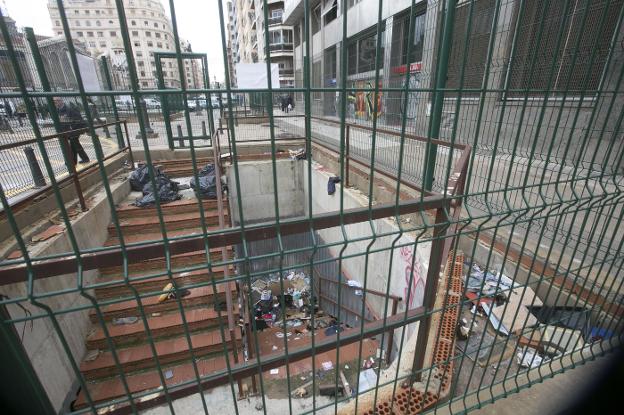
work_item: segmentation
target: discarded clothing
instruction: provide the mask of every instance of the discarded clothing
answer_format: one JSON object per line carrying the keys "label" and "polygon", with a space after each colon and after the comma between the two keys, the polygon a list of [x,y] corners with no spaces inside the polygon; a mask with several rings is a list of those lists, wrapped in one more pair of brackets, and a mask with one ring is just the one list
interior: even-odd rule
{"label": "discarded clothing", "polygon": [[[169,179],[166,175],[160,174],[155,179],[155,183],[158,190],[158,196],[161,203],[178,200],[182,197],[178,193],[178,183]],[[143,196],[139,198],[137,198],[134,204],[137,206],[142,207],[148,206],[154,204],[156,200],[151,181],[143,186],[142,190]]]}
{"label": "discarded clothing", "polygon": [[336,183],[340,183],[341,179],[339,177],[335,176],[334,177],[330,177],[328,180],[327,189],[329,195],[333,195],[335,193],[336,189]]}
{"label": "discarded clothing", "polygon": [[[132,190],[137,191],[141,191],[143,188],[150,180],[149,170],[148,165],[143,165],[138,168],[132,172],[129,179],[130,185]],[[155,176],[163,175],[158,168],[154,167],[153,168]]]}
{"label": "discarded clothing", "polygon": [[198,193],[200,198],[205,199],[217,199],[217,192],[216,179],[215,168],[213,164],[208,164],[198,172],[198,176],[199,186],[196,182],[194,176],[190,181],[190,186]]}

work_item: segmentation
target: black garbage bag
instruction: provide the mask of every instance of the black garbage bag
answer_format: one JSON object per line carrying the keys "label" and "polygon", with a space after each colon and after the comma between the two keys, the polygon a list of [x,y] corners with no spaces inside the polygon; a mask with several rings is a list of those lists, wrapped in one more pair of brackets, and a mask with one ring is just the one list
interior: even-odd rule
{"label": "black garbage bag", "polygon": [[190,181],[190,185],[195,191],[199,193],[200,198],[205,199],[216,199],[217,197],[216,176],[215,169],[213,164],[208,164],[202,169],[198,173],[199,185],[198,187],[195,181],[195,176]]}
{"label": "black garbage bag", "polygon": [[[161,203],[174,201],[180,199],[181,197],[178,193],[179,188],[177,182],[171,180],[161,173],[155,180],[158,191],[159,198]],[[135,204],[136,206],[143,207],[151,205],[155,203],[155,196],[151,182],[149,182],[143,186],[142,190],[143,196],[136,199]]]}
{"label": "black garbage bag", "polygon": [[[143,165],[132,172],[129,179],[132,190],[137,191],[142,191],[143,188],[150,180],[149,170],[147,165]],[[154,168],[154,172],[156,176],[163,175],[158,168]]]}

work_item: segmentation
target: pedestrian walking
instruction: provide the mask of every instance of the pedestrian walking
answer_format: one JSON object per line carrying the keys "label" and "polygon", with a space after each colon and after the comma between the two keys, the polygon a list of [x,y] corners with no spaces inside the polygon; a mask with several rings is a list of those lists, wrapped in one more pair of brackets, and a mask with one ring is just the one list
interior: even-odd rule
{"label": "pedestrian walking", "polygon": [[[60,132],[70,131],[86,127],[85,123],[79,110],[76,107],[66,104],[61,97],[54,97],[54,104],[57,109],[60,120]],[[90,160],[86,152],[79,141],[80,133],[75,133],[68,137],[74,165],[76,164],[79,156],[80,156],[80,163],[88,163]]]}

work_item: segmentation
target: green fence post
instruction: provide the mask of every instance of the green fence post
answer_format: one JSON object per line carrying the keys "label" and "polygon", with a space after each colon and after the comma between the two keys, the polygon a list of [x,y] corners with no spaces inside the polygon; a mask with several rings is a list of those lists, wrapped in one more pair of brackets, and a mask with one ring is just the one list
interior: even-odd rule
{"label": "green fence post", "polygon": [[[444,15],[444,22],[443,31],[440,43],[441,45],[439,61],[437,63],[434,95],[430,125],[428,137],[431,139],[439,139],[443,108],[444,104],[444,89],[446,86],[446,80],[448,72],[448,65],[452,42],[454,18],[457,0],[447,0]],[[428,191],[432,190],[437,152],[437,145],[428,142],[425,162],[427,167],[423,181],[423,188]]]}
{"label": "green fence post", "polygon": [[[118,144],[120,149],[124,147],[124,143],[123,136],[119,122],[119,116],[115,100],[114,94],[111,98],[113,114],[115,118],[116,125],[115,126],[115,131]],[[102,56],[100,60],[102,70],[107,87],[110,91],[114,90],[107,61],[105,56]]]}

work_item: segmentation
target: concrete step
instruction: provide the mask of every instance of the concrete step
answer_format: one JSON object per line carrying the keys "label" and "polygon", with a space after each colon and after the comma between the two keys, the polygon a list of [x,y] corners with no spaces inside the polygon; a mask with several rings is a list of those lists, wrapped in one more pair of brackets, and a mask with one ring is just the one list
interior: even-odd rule
{"label": "concrete step", "polygon": [[[156,361],[149,343],[116,350],[117,357],[124,373],[128,375],[139,370],[156,368]],[[225,322],[224,328],[225,342],[221,335],[219,328],[191,335],[191,343],[194,356],[197,358],[220,352],[223,353],[223,343],[225,343],[228,350],[232,350],[232,345],[227,323]],[[181,336],[156,342],[154,344],[160,365],[167,365],[185,360],[190,360],[192,356],[186,336]],[[109,351],[104,351],[91,361],[85,361],[81,363],[80,370],[87,380],[101,379],[112,376],[120,376],[119,370],[115,364],[113,354]],[[237,348],[242,345],[240,329],[236,327],[235,332]]]}
{"label": "concrete step", "polygon": [[[192,167],[192,158],[181,158],[183,159],[159,160],[153,161],[153,165],[156,166],[168,167],[173,166],[187,165]],[[201,169],[203,168],[208,164],[213,164],[214,161],[213,157],[200,157],[196,159],[197,168]],[[146,163],[143,161],[139,161],[138,164],[140,167]]]}
{"label": "concrete step", "polygon": [[[199,264],[206,263],[206,255],[204,250],[200,250],[171,256],[170,261],[173,273],[179,268],[186,267]],[[166,268],[166,259],[161,257],[145,261],[129,264],[128,269],[129,276],[137,276],[155,272]],[[123,267],[119,266],[100,268],[100,276],[115,276],[117,277],[123,273]],[[222,257],[221,248],[215,248],[210,250],[210,261],[222,261]],[[226,258],[231,259],[233,256],[233,251],[231,247],[227,247]]]}
{"label": "concrete step", "polygon": [[[153,216],[157,215],[157,210],[155,206],[145,207],[139,207],[129,203],[119,205],[116,210],[119,219],[124,219],[147,216]],[[176,201],[165,203],[161,205],[161,210],[164,215],[171,213],[181,213],[198,212],[200,205],[197,200],[193,198],[194,199],[183,199]],[[212,199],[202,200],[202,205],[205,211],[213,210],[217,210],[217,201]]]}
{"label": "concrete step", "polygon": [[[203,304],[208,306],[225,301],[226,284],[217,284],[216,289],[217,295],[215,296],[212,285],[199,287],[190,289],[190,294],[181,298],[182,307],[186,308]],[[105,321],[110,321],[116,318],[141,315],[138,310],[139,305],[136,299],[131,299],[122,301],[100,307],[100,311]],[[146,314],[168,312],[175,311],[179,309],[177,301],[170,299],[163,302],[158,302],[161,292],[154,295],[140,298],[140,302]],[[89,314],[92,323],[97,324],[99,321],[96,311],[92,309]],[[232,292],[234,290],[234,284],[230,284]],[[129,297],[133,297],[131,293]]]}
{"label": "concrete step", "polygon": [[[124,238],[139,233],[151,233],[160,231],[160,221],[155,211],[153,216],[143,216],[123,219],[119,221],[119,226]],[[199,211],[182,213],[169,213],[164,215],[165,228],[168,232],[176,230],[193,228],[197,227],[201,229],[202,218]],[[207,227],[219,226],[219,216],[216,210],[205,211],[203,220]],[[108,226],[108,231],[110,236],[118,236],[117,227],[112,224]],[[229,215],[224,211],[224,225],[229,226]]]}
{"label": "concrete step", "polygon": [[[214,309],[206,307],[186,309],[184,313],[186,320],[186,328],[183,323],[181,313],[177,311],[173,313],[163,314],[156,317],[148,316],[146,320],[153,339],[179,335],[187,331],[192,332],[215,327],[219,324],[219,315]],[[115,346],[129,345],[148,341],[148,335],[143,321],[139,319],[136,323],[132,324],[115,325],[110,322],[105,323],[109,336]],[[106,337],[102,327],[97,325],[87,338],[86,343],[87,350],[93,350],[97,349],[104,350],[108,348]],[[227,325],[227,312],[222,310],[222,319]],[[238,318],[238,309],[231,312]]]}
{"label": "concrete step", "polygon": [[[117,377],[98,382],[88,382],[87,387],[94,403],[101,403],[125,396],[126,393],[120,377]],[[126,381],[129,387],[130,393],[135,393],[155,389],[162,387],[159,372],[155,369],[144,372],[131,375],[126,377]],[[166,371],[171,371],[172,377],[165,380],[167,386],[173,386],[196,378],[193,364],[189,362],[175,365],[168,365],[163,368],[163,378]],[[227,369],[225,356],[218,356],[218,357],[203,359],[197,361],[197,366],[200,376],[207,376],[213,373]],[[81,390],[74,404],[74,409],[84,408],[88,403],[84,390]],[[231,364],[234,362],[231,352],[228,357]],[[239,359],[241,359],[241,353],[239,353]],[[150,399],[146,397],[144,399]]]}
{"label": "concrete step", "polygon": [[[159,230],[157,232],[145,232],[129,235],[124,235],[124,241],[126,244],[150,241],[163,241],[163,235]],[[203,234],[202,228],[198,226],[187,228],[174,230],[166,233],[168,238],[188,236],[199,236]],[[119,240],[117,236],[110,236],[104,246],[110,246],[119,245]],[[217,226],[208,226],[206,230],[209,231],[217,231],[223,229]]]}
{"label": "concrete step", "polygon": [[[225,267],[223,266],[212,267],[212,273],[209,272],[207,268],[190,271],[185,271],[173,274],[173,277],[178,287],[183,288],[189,285],[204,282],[211,282],[213,277],[218,280],[223,278]],[[97,279],[99,283],[121,281],[113,285],[95,288],[95,293],[98,300],[133,296],[134,294],[132,289],[124,283],[122,278],[118,275],[110,275],[106,276],[101,276]],[[162,275],[157,277],[148,278],[136,281],[130,281],[129,285],[138,291],[139,293],[158,292],[164,288],[170,281],[169,275]],[[234,267],[229,266],[229,276],[235,275]]]}

